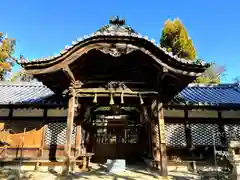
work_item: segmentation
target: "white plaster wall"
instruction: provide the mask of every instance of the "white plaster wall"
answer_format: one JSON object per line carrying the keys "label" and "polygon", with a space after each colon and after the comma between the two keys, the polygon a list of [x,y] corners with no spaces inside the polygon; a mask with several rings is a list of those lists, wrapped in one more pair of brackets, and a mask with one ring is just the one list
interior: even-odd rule
{"label": "white plaster wall", "polygon": [[[13,109],[13,116],[16,117],[43,117],[44,110],[42,109],[22,109],[18,108],[20,109]],[[218,112],[213,110],[189,110],[188,113],[188,117],[191,118],[195,118],[193,117],[200,118],[218,118]],[[47,112],[47,116],[50,117],[67,117],[68,109],[62,109],[48,109]],[[165,109],[164,110],[164,116],[167,117],[173,117],[184,118],[184,110],[172,109],[173,110]],[[240,118],[240,111],[237,111],[231,110],[229,111],[221,111],[222,114],[222,118]],[[0,116],[4,117],[5,116],[9,116],[9,113],[10,109],[8,108],[3,108],[1,109],[0,110]]]}
{"label": "white plaster wall", "polygon": [[0,116],[9,116],[9,111],[11,110],[7,109],[0,109]]}
{"label": "white plaster wall", "polygon": [[232,110],[228,111],[222,111],[222,118],[240,118],[240,111],[235,111]]}
{"label": "white plaster wall", "polygon": [[47,112],[47,116],[50,117],[67,117],[68,111],[68,109],[62,109],[64,108],[60,109],[48,109]]}
{"label": "white plaster wall", "polygon": [[[188,117],[191,118],[218,118],[218,111],[214,110],[189,110],[188,113]],[[171,110],[167,109],[164,109],[164,116],[167,117],[176,117],[183,118],[184,116],[184,110],[179,110],[175,109]],[[240,118],[240,111],[228,110],[224,110],[226,111],[221,111],[222,115],[222,118],[228,118],[233,119]]]}
{"label": "white plaster wall", "polygon": [[180,117],[180,118],[184,117],[184,110],[178,110],[172,109],[174,110],[168,110],[164,109],[164,116],[167,117]]}
{"label": "white plaster wall", "polygon": [[13,109],[13,117],[43,117],[43,111],[45,110],[41,109]]}
{"label": "white plaster wall", "polygon": [[209,118],[218,118],[218,111],[208,110],[201,110],[197,111],[193,110],[189,110],[191,111],[188,111],[188,117],[191,118],[202,118],[200,117]]}

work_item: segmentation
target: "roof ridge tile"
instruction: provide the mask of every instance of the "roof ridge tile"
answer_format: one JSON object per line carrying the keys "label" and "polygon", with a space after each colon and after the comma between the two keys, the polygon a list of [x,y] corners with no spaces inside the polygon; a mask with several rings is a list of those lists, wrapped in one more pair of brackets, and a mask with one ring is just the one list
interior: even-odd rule
{"label": "roof ridge tile", "polygon": [[41,82],[14,82],[4,81],[0,81],[0,86],[18,86],[33,87],[31,86],[40,87],[45,87],[47,88],[47,86],[46,86]]}

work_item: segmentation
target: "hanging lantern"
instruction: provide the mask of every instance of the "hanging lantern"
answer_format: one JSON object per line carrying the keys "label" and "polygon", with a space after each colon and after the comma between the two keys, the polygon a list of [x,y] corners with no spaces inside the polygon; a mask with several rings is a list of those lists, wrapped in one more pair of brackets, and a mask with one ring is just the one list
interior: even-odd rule
{"label": "hanging lantern", "polygon": [[111,105],[115,105],[114,104],[113,94],[111,92],[110,96],[110,100],[109,104]]}
{"label": "hanging lantern", "polygon": [[123,98],[124,93],[122,91],[121,96],[121,104],[124,104],[124,96]]}
{"label": "hanging lantern", "polygon": [[141,94],[139,94],[140,102],[141,105],[144,104],[143,98],[142,98]]}
{"label": "hanging lantern", "polygon": [[93,103],[95,103],[96,105],[97,101],[97,94],[96,92],[94,96]]}

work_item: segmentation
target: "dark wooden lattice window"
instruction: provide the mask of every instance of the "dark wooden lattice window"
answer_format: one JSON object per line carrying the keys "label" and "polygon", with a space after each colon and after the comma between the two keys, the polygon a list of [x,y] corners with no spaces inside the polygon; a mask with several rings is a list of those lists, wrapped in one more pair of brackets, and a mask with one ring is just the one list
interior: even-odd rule
{"label": "dark wooden lattice window", "polygon": [[107,127],[101,127],[97,129],[96,137],[97,141],[97,143],[104,143],[102,144],[107,143],[108,143],[108,140]]}
{"label": "dark wooden lattice window", "polygon": [[166,142],[167,146],[178,147],[185,147],[187,144],[186,137],[185,126],[184,124],[176,123],[166,123],[165,126],[165,134]]}
{"label": "dark wooden lattice window", "polygon": [[203,123],[193,123],[195,124],[190,124],[190,127],[192,139],[192,144],[195,145],[213,145],[213,133],[215,137],[215,144],[217,145],[221,145],[220,136],[219,127],[217,124]]}
{"label": "dark wooden lattice window", "polygon": [[[45,132],[45,144],[50,145],[64,145],[66,142],[66,137],[67,123],[65,122],[49,122],[47,126],[47,128]],[[75,144],[76,130],[76,126],[74,122],[73,127],[72,140],[72,144]]]}
{"label": "dark wooden lattice window", "polygon": [[234,140],[235,140],[239,141],[240,139],[240,124],[225,124],[224,127],[225,134],[228,141],[228,142]]}
{"label": "dark wooden lattice window", "polygon": [[128,143],[132,144],[137,143],[138,139],[138,135],[139,133],[137,128],[129,128],[123,129],[120,131],[118,131],[117,127],[116,129],[107,127],[99,127],[98,126],[96,135],[97,143],[101,143],[105,144],[108,143],[112,144],[119,143]]}
{"label": "dark wooden lattice window", "polygon": [[137,128],[133,128],[135,129],[126,129],[125,132],[126,134],[124,138],[126,143],[134,144],[137,143],[138,139],[138,135],[139,133]]}

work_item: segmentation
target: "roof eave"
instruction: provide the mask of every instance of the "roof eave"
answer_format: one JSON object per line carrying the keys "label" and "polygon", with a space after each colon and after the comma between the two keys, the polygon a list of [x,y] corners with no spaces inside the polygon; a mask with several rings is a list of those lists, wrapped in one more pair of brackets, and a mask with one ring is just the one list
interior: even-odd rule
{"label": "roof eave", "polygon": [[[86,39],[74,44],[73,46],[69,47],[63,52],[57,56],[54,56],[50,58],[46,58],[44,59],[31,62],[19,62],[21,66],[27,70],[33,70],[38,68],[36,67],[43,67],[50,64],[56,64],[59,60],[59,62],[64,60],[61,59],[68,57],[66,56],[73,53],[77,50],[75,49],[80,49],[84,47],[90,43],[94,44],[95,43],[107,41],[104,43],[109,43],[107,42],[114,39],[114,38],[118,40],[118,39],[123,41],[122,43],[124,43],[130,46],[132,44],[131,43],[140,49],[142,49],[142,45],[136,45],[138,42],[142,44],[147,46],[151,46],[150,49],[155,48],[155,50],[162,52],[171,59],[172,63],[174,63],[174,61],[179,64],[183,67],[186,67],[193,70],[189,71],[182,72],[183,75],[187,75],[195,77],[199,76],[211,65],[207,63],[196,64],[196,63],[192,61],[179,58],[177,56],[173,56],[171,52],[167,52],[165,48],[157,47],[154,43],[143,38],[128,36],[110,36],[102,35],[100,36],[94,36]],[[196,70],[200,71],[200,73],[195,73]],[[151,52],[147,50],[148,53],[151,54]],[[135,40],[135,42],[132,41]],[[178,71],[177,68],[176,71]]]}

